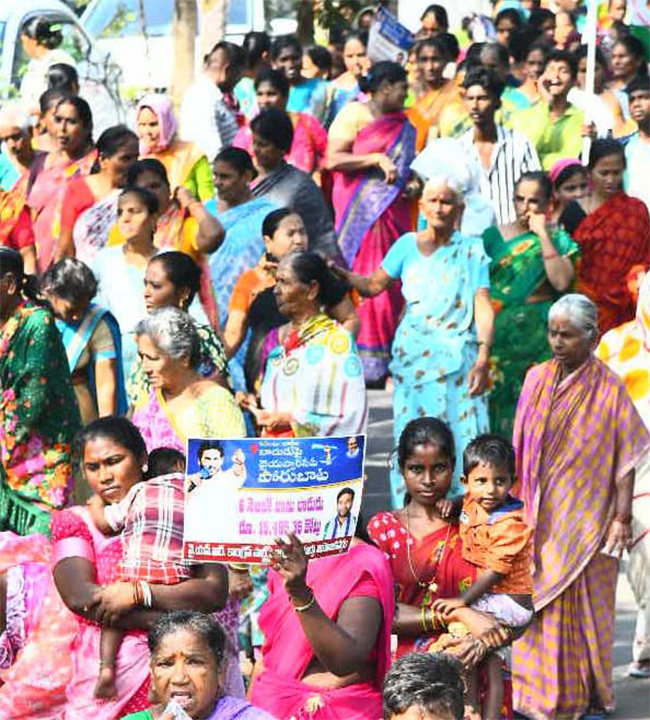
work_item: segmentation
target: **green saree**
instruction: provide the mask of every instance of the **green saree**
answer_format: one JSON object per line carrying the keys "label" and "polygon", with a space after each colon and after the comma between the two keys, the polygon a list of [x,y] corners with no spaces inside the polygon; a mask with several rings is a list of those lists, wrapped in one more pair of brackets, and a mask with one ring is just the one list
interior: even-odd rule
{"label": "green saree", "polygon": [[20,305],[12,317],[8,319],[0,335],[0,530],[11,530],[22,535],[37,532],[49,533],[50,510],[66,507],[70,498],[73,484],[72,442],[80,426],[78,406],[71,382],[67,358],[53,318],[49,311],[26,302]]}
{"label": "green saree", "polygon": [[[496,316],[490,369],[491,387],[489,398],[490,428],[494,432],[511,439],[517,403],[526,373],[531,366],[549,359],[551,355],[546,337],[549,308],[560,295],[553,290],[553,299],[541,302],[527,303],[527,299],[534,294],[547,279],[539,239],[533,232],[525,232],[506,241],[498,227],[490,227],[483,234],[484,247],[491,260],[490,269],[491,294]],[[564,230],[560,229],[552,235],[553,244],[560,255],[577,260],[578,247]]]}

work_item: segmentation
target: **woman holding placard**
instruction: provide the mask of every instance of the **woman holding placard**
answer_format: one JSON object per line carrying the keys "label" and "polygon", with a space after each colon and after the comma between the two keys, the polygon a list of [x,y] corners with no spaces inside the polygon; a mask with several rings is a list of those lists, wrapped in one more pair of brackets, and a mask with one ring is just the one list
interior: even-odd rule
{"label": "woman holding placard", "polygon": [[[259,671],[257,664],[250,697],[253,703],[278,718],[308,717],[314,720],[334,720],[338,718],[374,719],[382,715],[381,685],[390,661],[390,635],[394,609],[393,580],[388,562],[382,551],[358,537],[353,538],[348,553],[308,561],[301,543],[294,534],[284,538],[277,538],[278,549],[274,554],[268,581],[270,594],[261,611],[260,627],[265,637]],[[364,533],[360,522],[356,533]]]}

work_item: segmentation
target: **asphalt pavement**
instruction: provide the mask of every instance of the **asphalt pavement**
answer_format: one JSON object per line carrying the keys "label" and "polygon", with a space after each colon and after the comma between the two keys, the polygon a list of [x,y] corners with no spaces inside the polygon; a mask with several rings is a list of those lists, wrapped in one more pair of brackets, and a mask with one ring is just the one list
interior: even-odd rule
{"label": "asphalt pavement", "polygon": [[[618,585],[616,611],[616,623],[614,649],[614,684],[617,708],[611,717],[617,720],[650,720],[650,680],[631,679],[626,675],[631,658],[631,644],[636,614],[633,597],[624,572],[620,572]],[[370,410],[366,456],[366,471],[368,479],[362,507],[363,514],[366,521],[375,513],[390,508],[390,500],[388,470],[388,459],[394,447],[392,423],[392,396],[388,391],[369,390]]]}

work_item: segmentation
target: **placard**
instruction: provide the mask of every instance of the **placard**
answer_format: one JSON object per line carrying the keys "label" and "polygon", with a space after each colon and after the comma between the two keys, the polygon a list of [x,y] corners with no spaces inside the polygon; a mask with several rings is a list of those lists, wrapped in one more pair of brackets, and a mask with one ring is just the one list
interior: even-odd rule
{"label": "placard", "polygon": [[405,66],[408,59],[409,52],[415,41],[415,36],[404,26],[385,8],[381,7],[377,11],[374,16],[370,27],[368,45],[368,57],[374,62],[390,60]]}
{"label": "placard", "polygon": [[362,498],[365,435],[325,438],[258,438],[225,440],[189,439],[187,450],[188,463],[185,492],[184,557],[195,562],[267,563],[276,538],[292,532],[299,537],[309,558],[346,552],[354,534]]}

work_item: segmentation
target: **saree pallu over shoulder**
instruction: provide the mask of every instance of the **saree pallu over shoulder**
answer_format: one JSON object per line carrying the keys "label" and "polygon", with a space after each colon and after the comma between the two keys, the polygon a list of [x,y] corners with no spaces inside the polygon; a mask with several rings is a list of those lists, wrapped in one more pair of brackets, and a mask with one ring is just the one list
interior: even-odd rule
{"label": "saree pallu over shoulder", "polygon": [[[398,176],[394,184],[387,184],[381,171],[371,171],[352,175],[340,172],[334,173],[333,207],[342,209],[340,215],[337,209],[336,228],[339,243],[345,260],[351,266],[365,236],[372,226],[401,195],[410,173],[410,166],[415,156],[416,131],[403,112],[383,116],[375,120],[362,129],[355,140],[352,149],[353,154],[364,155],[377,152],[387,154],[397,166]],[[408,205],[405,203],[405,220],[407,225],[410,219]],[[404,227],[401,232],[406,232],[409,227]]]}
{"label": "saree pallu over shoulder", "polygon": [[583,219],[574,233],[574,238],[581,250],[581,261],[578,267],[578,290],[588,296],[597,304],[599,312],[599,330],[603,333],[633,319],[635,312],[635,304],[627,284],[627,275],[634,265],[641,265],[647,268],[650,263],[650,220],[646,206],[642,201],[619,192]]}
{"label": "saree pallu over shoulder", "polygon": [[48,268],[52,261],[57,242],[61,232],[61,216],[62,202],[67,183],[73,177],[89,175],[97,157],[97,150],[93,149],[82,157],[65,165],[57,165],[49,168],[45,168],[47,154],[41,155],[30,173],[33,178],[26,201],[32,210],[32,219],[36,241],[38,270],[42,273]]}
{"label": "saree pallu over shoulder", "polygon": [[275,411],[290,412],[294,419],[292,427],[295,436],[323,436],[364,432],[367,418],[367,400],[361,362],[358,356],[354,340],[347,331],[325,315],[318,315],[310,321],[314,327],[303,344],[289,351],[279,344],[270,352],[261,389],[261,400],[263,408]]}
{"label": "saree pallu over shoulder", "polygon": [[212,200],[206,203],[206,209],[214,215],[222,224],[226,232],[225,240],[210,257],[209,263],[213,285],[217,298],[221,326],[224,327],[227,319],[231,295],[237,281],[242,274],[256,265],[265,248],[262,236],[262,223],[267,214],[279,206],[265,197],[258,197],[233,207],[222,213],[218,213],[216,201]]}
{"label": "saree pallu over shoulder", "polygon": [[517,455],[518,494],[525,503],[527,522],[536,525],[534,541],[534,606],[539,612],[569,588],[600,550],[613,515],[616,482],[636,466],[650,446],[650,437],[623,384],[602,362],[592,357],[573,373],[560,382],[560,364],[554,359],[531,369],[526,377],[515,420],[513,440]]}
{"label": "saree pallu over shoulder", "polygon": [[260,617],[260,626],[266,639],[263,649],[264,671],[253,687],[252,702],[279,718],[347,719],[372,720],[381,714],[381,686],[390,661],[390,635],[395,605],[392,574],[387,559],[379,549],[369,545],[355,545],[345,554],[320,559],[310,562],[307,573],[307,581],[312,589],[323,612],[334,621],[351,591],[364,578],[370,577],[376,586],[383,617],[377,640],[376,671],[374,681],[327,691],[300,681],[313,657],[313,651],[302,629],[300,620],[291,603],[279,575],[271,570],[269,574],[270,596],[263,607]]}
{"label": "saree pallu over shoulder", "polygon": [[98,252],[107,244],[110,230],[117,220],[117,212],[118,200],[121,190],[117,189],[112,191],[105,197],[95,203],[81,213],[75,222],[73,230],[73,237],[76,253],[76,257],[88,265],[93,263]]}
{"label": "saree pallu over shoulder", "polygon": [[[90,341],[100,321],[104,320],[110,331],[115,348],[116,358],[121,358],[122,349],[121,334],[118,322],[109,311],[92,303],[86,314],[78,326],[72,326],[60,320],[55,321],[61,336],[68,361],[70,373],[74,372],[85,348]],[[126,413],[128,406],[125,381],[121,361],[114,364],[117,378],[117,414],[122,415]],[[92,358],[89,368],[89,384],[96,406],[97,402],[97,390],[95,378],[95,364]]]}
{"label": "saree pallu over shoulder", "polygon": [[4,485],[2,503],[3,508],[2,521],[7,521],[4,513],[12,510],[6,506],[7,495],[15,495],[18,501],[27,501],[26,506],[40,507],[46,510],[63,507],[67,504],[73,483],[72,464],[72,441],[80,425],[78,408],[63,347],[52,316],[47,310],[24,302],[6,323],[0,339],[0,474]]}
{"label": "saree pallu over shoulder", "polygon": [[[490,423],[492,431],[501,433],[507,437],[511,436],[516,407],[526,373],[530,367],[551,357],[546,332],[548,313],[552,304],[561,294],[554,291],[548,282],[539,237],[531,232],[524,232],[506,240],[498,227],[490,227],[482,234],[485,249],[491,260],[490,267],[491,296],[495,312],[495,323],[490,372],[492,383],[489,397]],[[575,263],[579,252],[578,247],[563,229],[552,234],[551,240],[555,249],[561,256],[571,258]],[[543,286],[550,288],[549,300],[531,303],[527,300]]]}

